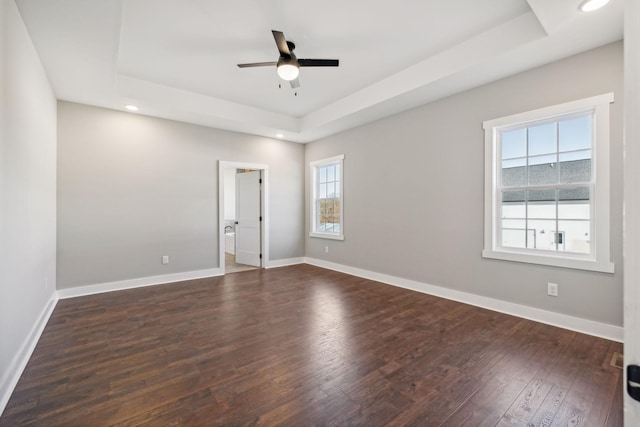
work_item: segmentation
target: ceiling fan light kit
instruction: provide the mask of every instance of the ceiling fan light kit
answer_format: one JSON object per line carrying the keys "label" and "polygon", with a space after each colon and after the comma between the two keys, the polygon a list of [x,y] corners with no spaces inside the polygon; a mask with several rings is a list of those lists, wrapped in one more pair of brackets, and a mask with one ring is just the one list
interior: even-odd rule
{"label": "ceiling fan light kit", "polygon": [[271,30],[280,55],[278,62],[266,62],[254,63],[236,64],[240,68],[245,68],[269,66],[276,66],[278,76],[284,80],[289,81],[292,88],[296,88],[300,86],[298,78],[301,67],[339,67],[339,59],[298,59],[294,53],[295,45],[292,41],[287,41],[283,33],[279,31]]}
{"label": "ceiling fan light kit", "polygon": [[280,78],[287,81],[291,81],[296,79],[299,74],[299,67],[297,63],[289,62],[285,62],[283,61],[277,65],[277,72]]}

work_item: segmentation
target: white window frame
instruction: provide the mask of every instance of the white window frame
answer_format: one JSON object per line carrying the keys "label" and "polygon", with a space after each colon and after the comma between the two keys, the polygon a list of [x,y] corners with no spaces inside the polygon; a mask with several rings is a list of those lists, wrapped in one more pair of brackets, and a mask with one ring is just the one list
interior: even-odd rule
{"label": "white window frame", "polygon": [[[310,211],[310,237],[340,240],[344,240],[344,164],[344,155],[339,155],[333,157],[310,162],[311,189],[310,194],[310,200],[311,204]],[[316,231],[316,202],[318,190],[318,167],[325,166],[338,163],[340,166],[340,217],[340,231],[336,232]]]}
{"label": "white window frame", "polygon": [[[610,136],[609,121],[609,104],[615,100],[612,92],[583,99],[491,120],[483,122],[485,140],[484,249],[481,256],[488,258],[576,269],[613,273],[614,265],[610,260],[610,181],[609,140]],[[500,224],[501,198],[498,192],[498,182],[501,164],[501,152],[499,133],[502,129],[511,128],[570,114],[593,111],[594,146],[592,148],[592,173],[593,187],[591,217],[593,231],[591,253],[586,255],[569,253],[544,251],[537,249],[521,249],[501,246],[498,238]]]}

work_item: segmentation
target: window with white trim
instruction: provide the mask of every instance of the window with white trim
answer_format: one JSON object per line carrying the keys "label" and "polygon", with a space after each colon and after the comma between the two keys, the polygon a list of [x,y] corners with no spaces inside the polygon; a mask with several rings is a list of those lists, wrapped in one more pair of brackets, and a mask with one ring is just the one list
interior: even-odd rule
{"label": "window with white trim", "polygon": [[609,105],[613,100],[613,93],[589,98],[484,122],[485,138],[485,245],[482,256],[489,258],[606,272],[613,272],[614,266],[610,261],[609,220]]}
{"label": "window with white trim", "polygon": [[343,165],[344,155],[316,161],[310,163],[311,175],[311,228],[310,237],[316,237],[344,240],[343,213]]}

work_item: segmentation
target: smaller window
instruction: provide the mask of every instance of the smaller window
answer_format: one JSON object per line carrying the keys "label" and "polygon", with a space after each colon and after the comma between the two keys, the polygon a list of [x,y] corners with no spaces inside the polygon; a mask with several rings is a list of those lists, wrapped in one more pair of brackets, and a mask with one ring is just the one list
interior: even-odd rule
{"label": "smaller window", "polygon": [[340,155],[332,158],[316,161],[310,163],[311,175],[311,229],[310,236],[324,238],[344,240],[343,219],[343,165],[344,155]]}

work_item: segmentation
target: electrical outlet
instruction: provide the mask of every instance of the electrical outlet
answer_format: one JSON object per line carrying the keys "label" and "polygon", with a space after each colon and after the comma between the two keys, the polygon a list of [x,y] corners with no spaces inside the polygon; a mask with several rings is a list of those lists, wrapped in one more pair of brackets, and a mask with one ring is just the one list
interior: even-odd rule
{"label": "electrical outlet", "polygon": [[162,256],[162,264],[169,264],[169,256]]}
{"label": "electrical outlet", "polygon": [[329,251],[329,247],[327,246],[326,245],[324,249],[325,253],[328,253]]}
{"label": "electrical outlet", "polygon": [[558,297],[558,284],[554,283],[548,283],[547,286],[547,294],[550,296]]}

